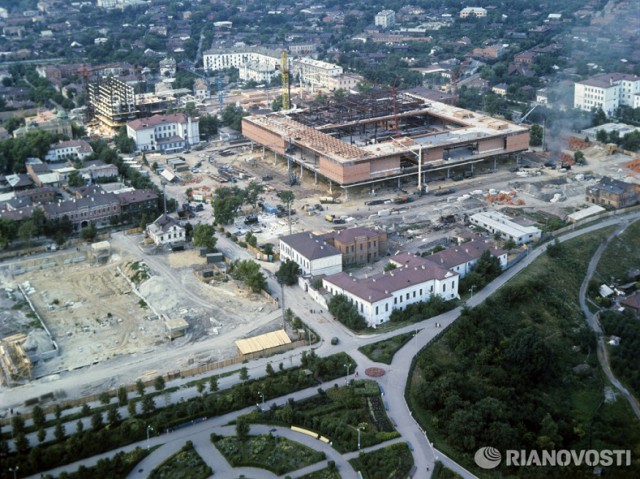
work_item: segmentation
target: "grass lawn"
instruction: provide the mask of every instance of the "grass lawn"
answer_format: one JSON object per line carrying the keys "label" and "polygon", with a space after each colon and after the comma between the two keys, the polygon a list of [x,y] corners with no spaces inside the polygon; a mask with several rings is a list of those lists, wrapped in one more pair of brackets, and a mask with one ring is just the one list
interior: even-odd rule
{"label": "grass lawn", "polygon": [[303,445],[281,437],[275,437],[270,435],[250,436],[244,442],[235,437],[223,437],[212,435],[212,441],[218,449],[233,467],[247,466],[265,469],[280,475],[303,468],[325,459],[324,453],[317,452]]}
{"label": "grass lawn", "polygon": [[455,472],[447,468],[438,460],[435,465],[434,470],[432,475],[432,479],[458,479],[462,477]]}
{"label": "grass lawn", "polygon": [[213,471],[202,459],[193,447],[191,441],[188,441],[186,445],[177,453],[165,460],[162,464],[152,471],[148,478],[152,479],[205,479],[212,475]]}
{"label": "grass lawn", "polygon": [[393,357],[397,351],[409,341],[415,335],[415,331],[410,333],[401,334],[388,339],[364,346],[359,348],[360,353],[361,352],[370,359],[374,361],[386,364],[391,364]]}
{"label": "grass lawn", "polygon": [[399,443],[373,451],[369,453],[362,453],[356,458],[349,461],[355,471],[360,471],[364,479],[404,479],[408,477],[410,471],[413,466],[413,458],[409,449],[406,443]]}

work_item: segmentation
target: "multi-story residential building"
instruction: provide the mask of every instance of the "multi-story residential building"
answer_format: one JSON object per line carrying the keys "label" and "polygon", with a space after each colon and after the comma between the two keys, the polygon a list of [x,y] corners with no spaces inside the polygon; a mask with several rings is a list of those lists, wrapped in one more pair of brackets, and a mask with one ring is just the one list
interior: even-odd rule
{"label": "multi-story residential building", "polygon": [[113,193],[109,193],[96,186],[92,186],[78,191],[75,198],[68,200],[50,203],[42,205],[45,215],[49,220],[62,219],[65,215],[71,221],[76,230],[87,227],[92,224],[99,228],[109,226],[113,218],[118,218],[121,213],[121,207],[116,195]]}
{"label": "multi-story residential building", "polygon": [[389,28],[395,25],[395,12],[392,10],[383,10],[376,14],[374,22],[376,26],[380,26],[384,28]]}
{"label": "multi-story residential building", "polygon": [[337,76],[328,78],[327,88],[333,91],[340,89],[343,90],[354,90],[360,82],[361,82],[365,79],[362,76],[355,74],[348,73]]}
{"label": "multi-story residential building", "polygon": [[541,230],[537,227],[518,224],[509,217],[496,211],[490,212],[483,212],[472,215],[469,219],[471,223],[485,229],[493,234],[499,234],[502,238],[511,239],[517,244],[523,244],[539,240],[541,236]]}
{"label": "multi-story residential building", "polygon": [[466,7],[461,10],[459,14],[460,18],[466,18],[472,16],[478,17],[479,18],[486,17],[487,15],[487,10],[483,8],[477,7]]}
{"label": "multi-story residential building", "polygon": [[586,193],[586,199],[589,203],[616,208],[622,208],[634,205],[640,203],[640,185],[636,184],[627,183],[623,181],[604,176],[597,184],[587,188]]}
{"label": "multi-story residential building", "polygon": [[330,275],[342,271],[342,254],[337,249],[322,238],[307,232],[303,232],[286,236],[280,238],[279,245],[281,261],[291,260],[297,263],[303,275]]}
{"label": "multi-story residential building", "polygon": [[300,75],[300,79],[302,83],[315,87],[328,87],[334,78],[341,76],[343,74],[343,70],[341,66],[305,57],[292,62],[292,71],[293,75]]}
{"label": "multi-story residential building", "polygon": [[274,71],[280,67],[281,57],[278,53],[262,49],[244,49],[240,50],[234,49],[232,50],[224,50],[213,52],[208,52],[203,55],[203,62],[205,71],[209,72],[213,72],[230,68],[240,68],[245,64],[253,62],[269,66]]}
{"label": "multi-story residential building", "polygon": [[387,321],[394,309],[405,309],[408,305],[422,301],[428,301],[432,296],[437,295],[447,300],[459,297],[458,292],[459,274],[419,257],[414,257],[410,264],[406,264],[391,271],[364,278],[357,278],[344,272],[339,273],[323,278],[323,288],[333,295],[343,294],[355,305],[358,311],[365,319],[370,327],[374,327]]}
{"label": "multi-story residential building", "polygon": [[134,88],[121,81],[111,77],[106,78],[101,78],[97,81],[88,85],[89,104],[96,118],[102,126],[106,127],[113,130],[117,130],[128,121],[135,119],[137,113]]}
{"label": "multi-story residential building", "polygon": [[385,231],[379,231],[368,228],[358,227],[330,233],[323,235],[322,238],[337,249],[342,255],[342,260],[344,265],[359,264],[374,262],[386,255],[387,247],[387,235]]}
{"label": "multi-story residential building", "polygon": [[589,111],[593,109],[601,108],[607,116],[611,116],[620,105],[625,105],[635,108],[640,107],[640,78],[636,75],[617,73],[606,73],[594,76],[583,81],[575,83],[574,98],[574,107],[584,110]]}
{"label": "multi-story residential building", "polygon": [[82,160],[93,153],[93,150],[91,146],[87,141],[81,140],[72,140],[70,141],[62,141],[51,146],[45,157],[45,161],[54,163],[69,160]]}
{"label": "multi-story residential building", "polygon": [[155,115],[149,118],[135,120],[127,123],[127,135],[135,141],[137,150],[142,151],[154,151],[173,152],[180,151],[190,145],[200,143],[199,126],[198,120],[179,113],[180,114],[160,115]]}

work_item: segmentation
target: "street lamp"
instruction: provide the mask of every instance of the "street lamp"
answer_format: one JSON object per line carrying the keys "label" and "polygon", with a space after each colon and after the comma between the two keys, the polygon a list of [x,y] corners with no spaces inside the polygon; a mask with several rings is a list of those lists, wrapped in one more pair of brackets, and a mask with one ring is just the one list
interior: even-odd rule
{"label": "street lamp", "polygon": [[417,330],[416,328],[414,337],[415,339],[415,345],[417,351],[418,348],[418,340],[417,342],[418,328]]}
{"label": "street lamp", "polygon": [[260,409],[263,410],[265,405],[265,398],[263,393],[259,391],[258,392],[257,394],[261,397],[262,401],[262,406],[264,406]]}
{"label": "street lamp", "polygon": [[473,292],[476,287],[476,285],[472,285],[469,289],[470,295],[470,300],[473,296]]}
{"label": "street lamp", "polygon": [[347,369],[347,375],[345,379],[346,384],[348,384],[348,380],[350,368],[350,363],[345,363],[344,365]]}
{"label": "street lamp", "polygon": [[16,479],[17,477],[17,471],[19,470],[19,466],[14,467],[16,468],[9,468],[9,471],[12,472],[13,472],[13,478]]}
{"label": "street lamp", "polygon": [[153,431],[153,429],[149,424],[147,427],[147,450],[151,449],[150,448],[150,442],[149,444],[150,438],[150,431]]}
{"label": "street lamp", "polygon": [[361,447],[361,430],[365,429],[367,425],[366,423],[360,423],[357,428],[358,436],[358,442],[357,446],[359,451]]}

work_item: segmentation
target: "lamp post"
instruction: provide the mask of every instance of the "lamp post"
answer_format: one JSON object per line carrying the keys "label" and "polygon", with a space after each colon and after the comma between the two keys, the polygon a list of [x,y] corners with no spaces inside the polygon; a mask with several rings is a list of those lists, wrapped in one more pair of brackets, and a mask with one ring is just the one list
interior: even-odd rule
{"label": "lamp post", "polygon": [[16,468],[9,468],[9,471],[13,473],[13,478],[16,479],[17,479],[17,471],[19,470],[19,466],[14,467]]}
{"label": "lamp post", "polygon": [[149,424],[147,427],[147,450],[151,449],[150,448],[150,442],[149,444],[150,438],[150,431],[153,431],[153,429]]}
{"label": "lamp post", "polygon": [[469,289],[470,295],[470,299],[474,298],[473,297],[473,292],[476,287],[476,285],[472,285]]}
{"label": "lamp post", "polygon": [[416,329],[415,332],[414,336],[415,340],[415,345],[417,351],[418,348],[418,340],[417,342],[418,329]]}
{"label": "lamp post", "polygon": [[365,423],[360,423],[357,428],[358,436],[358,442],[357,446],[359,451],[361,447],[361,431],[366,428],[367,424]]}
{"label": "lamp post", "polygon": [[262,406],[264,406],[260,409],[263,410],[265,405],[265,399],[264,394],[260,391],[259,390],[257,394],[261,397],[262,401]]}
{"label": "lamp post", "polygon": [[345,363],[344,365],[347,369],[347,375],[345,379],[346,384],[348,384],[349,373],[350,369],[350,363]]}

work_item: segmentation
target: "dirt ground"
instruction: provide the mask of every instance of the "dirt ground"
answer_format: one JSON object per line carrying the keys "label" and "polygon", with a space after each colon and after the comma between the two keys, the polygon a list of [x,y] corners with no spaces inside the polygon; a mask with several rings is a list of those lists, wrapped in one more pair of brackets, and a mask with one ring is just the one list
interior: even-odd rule
{"label": "dirt ground", "polygon": [[[255,320],[257,328],[263,326],[278,307],[249,292],[233,280],[208,285],[198,281],[192,268],[205,262],[195,249],[173,254],[147,255],[131,247],[141,240],[140,236],[132,239],[112,239],[113,252],[105,264],[93,263],[89,257],[84,261],[70,262],[69,257],[82,258],[83,252],[47,256],[38,260],[28,260],[0,270],[4,295],[0,300],[0,333],[5,337],[22,331],[30,337],[25,345],[39,351],[52,349],[50,341],[18,289],[21,284],[60,348],[60,356],[36,363],[32,375],[37,378],[66,370],[73,370],[121,356],[141,354],[166,349],[184,348],[195,342],[223,335],[230,336],[226,342],[229,351],[216,348],[218,355],[233,354],[233,340],[246,335]],[[164,318],[183,318],[190,324],[186,335],[173,341],[168,339]],[[185,368],[191,360],[185,348]],[[135,291],[130,280],[138,282]],[[209,353],[205,361],[213,358]],[[170,370],[178,365],[170,364]],[[45,263],[47,268],[38,268]]]}

